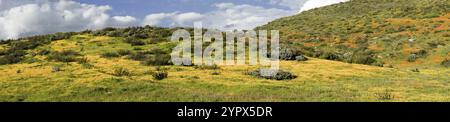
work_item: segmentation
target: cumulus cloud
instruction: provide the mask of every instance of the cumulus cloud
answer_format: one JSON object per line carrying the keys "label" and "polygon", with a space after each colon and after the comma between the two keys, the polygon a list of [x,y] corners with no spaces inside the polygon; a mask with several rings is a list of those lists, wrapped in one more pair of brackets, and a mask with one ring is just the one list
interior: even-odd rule
{"label": "cumulus cloud", "polygon": [[107,27],[122,27],[142,25],[147,25],[171,27],[180,26],[192,26],[194,22],[199,21],[203,22],[204,27],[224,30],[243,29],[251,29],[282,17],[293,15],[297,13],[315,8],[342,2],[349,0],[266,0],[271,4],[280,6],[282,7],[266,7],[255,5],[227,3],[218,3],[213,5],[213,10],[204,13],[190,12],[180,12],[158,13],[150,14],[141,19],[131,16],[124,15],[122,16],[112,16],[107,13],[114,8],[107,5],[101,5],[85,4],[69,0],[0,0],[0,31],[0,39],[9,39],[41,34],[45,34],[58,32],[77,31],[88,29],[97,29]]}
{"label": "cumulus cloud", "polygon": [[194,12],[183,13],[177,12],[173,12],[171,13],[162,13],[150,14],[146,16],[142,23],[143,23],[143,25],[162,26],[174,27],[177,26],[191,26],[194,21],[198,21],[202,19],[204,15]]}
{"label": "cumulus cloud", "polygon": [[117,27],[126,27],[132,25],[137,25],[138,23],[137,24],[138,20],[134,17],[130,16],[114,16],[113,18],[112,16],[112,21],[110,25],[110,26]]}
{"label": "cumulus cloud", "polygon": [[110,6],[100,6],[88,4],[84,4],[72,1],[60,0],[61,1],[39,0],[32,1],[28,0],[20,1],[6,1],[0,0],[0,30],[0,39],[8,39],[40,34],[44,34],[57,32],[78,31],[86,29],[97,29],[109,26],[119,27],[131,25],[136,23],[136,18],[129,16],[116,16],[112,17],[106,12],[112,9]]}
{"label": "cumulus cloud", "polygon": [[[307,0],[270,0],[271,5],[272,4],[276,4],[277,5],[289,7],[291,9],[297,11],[301,9],[306,1],[309,1]],[[308,0],[310,1],[312,0]]]}
{"label": "cumulus cloud", "polygon": [[350,0],[308,0],[302,7],[299,12],[310,10],[316,8],[330,5],[348,1]]}
{"label": "cumulus cloud", "polygon": [[212,11],[202,14],[193,12],[183,13],[176,12],[172,13],[165,13],[151,14],[146,17],[143,22],[144,25],[152,25],[175,26],[192,26],[193,22],[198,21],[203,22],[204,27],[210,28],[214,28],[223,30],[242,29],[250,29],[255,27],[266,23],[280,17],[291,15],[293,12],[289,10],[280,9],[276,8],[265,8],[263,7],[244,4],[240,5],[236,5],[232,3],[219,3],[214,5],[216,9]]}
{"label": "cumulus cloud", "polygon": [[237,5],[232,3],[220,3],[214,4],[215,9],[212,11],[204,13],[196,13],[192,12],[184,13],[177,12],[169,13],[163,13],[151,14],[146,17],[143,22],[143,25],[157,25],[169,27],[176,26],[192,26],[193,22],[198,21],[203,22],[203,26],[207,28],[213,28],[222,30],[245,29],[251,29],[269,22],[279,18],[296,14],[303,11],[309,10],[315,8],[342,2],[349,1],[347,0],[270,0],[269,3],[275,5],[286,7],[287,8],[267,8],[260,6],[244,4]]}

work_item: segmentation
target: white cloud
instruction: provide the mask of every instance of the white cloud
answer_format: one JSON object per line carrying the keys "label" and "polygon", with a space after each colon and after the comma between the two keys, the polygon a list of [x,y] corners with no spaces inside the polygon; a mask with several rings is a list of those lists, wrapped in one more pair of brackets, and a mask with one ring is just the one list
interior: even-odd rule
{"label": "white cloud", "polygon": [[307,0],[270,0],[271,5],[272,4],[281,5],[279,6],[284,6],[288,7],[293,10],[300,10],[303,6],[306,1],[309,1]]}
{"label": "white cloud", "polygon": [[178,26],[192,26],[194,21],[199,21],[203,22],[203,26],[207,28],[214,28],[223,30],[244,29],[252,29],[258,26],[262,25],[279,18],[296,14],[299,12],[309,10],[315,8],[342,2],[349,1],[347,0],[269,0],[270,4],[272,4],[287,7],[287,9],[277,8],[265,8],[261,6],[252,5],[244,4],[237,5],[232,3],[218,3],[214,5],[215,10],[201,14],[192,12],[184,13],[177,12],[169,13],[163,13],[151,14],[146,17],[143,22],[143,25],[156,25],[169,27]]}
{"label": "white cloud", "polygon": [[175,13],[162,13],[150,14],[146,16],[143,22],[144,25],[151,25],[153,26],[158,25],[162,25],[163,21],[169,18],[171,18],[177,14],[177,12],[173,12]]}
{"label": "white cloud", "polygon": [[143,21],[143,25],[162,26],[167,26],[171,27],[180,26],[192,26],[193,22],[201,20],[201,19],[205,16],[199,13],[193,12],[184,13],[174,12],[172,13],[163,13],[151,14],[147,15]]}
{"label": "white cloud", "polygon": [[33,35],[58,32],[79,31],[86,29],[97,29],[109,26],[119,27],[131,25],[137,23],[136,18],[129,16],[116,16],[112,17],[106,12],[112,9],[110,6],[100,6],[88,4],[84,4],[72,1],[62,0],[58,1],[42,0],[38,0],[30,1],[32,0],[16,1],[2,1],[0,3],[0,30],[0,39],[16,38]]}
{"label": "white cloud", "polygon": [[300,10],[299,12],[310,10],[315,8],[322,7],[330,5],[348,1],[350,0],[308,0],[303,6]]}
{"label": "white cloud", "polygon": [[216,8],[216,10],[201,14],[193,12],[183,13],[176,12],[172,13],[165,13],[151,14],[146,17],[143,22],[144,25],[152,25],[175,26],[192,26],[194,21],[199,21],[203,22],[204,27],[220,29],[224,30],[241,29],[250,29],[255,27],[266,23],[277,18],[289,15],[296,12],[288,10],[273,8],[266,8],[258,6],[249,5],[245,4],[241,5],[236,5],[232,3],[219,3],[214,5]]}
{"label": "white cloud", "polygon": [[113,17],[112,18],[112,24],[111,22],[110,26],[117,27],[126,27],[132,25],[137,25],[137,21],[138,21],[135,17],[129,16],[115,16]]}
{"label": "white cloud", "polygon": [[299,12],[337,3],[349,0],[267,0],[271,4],[286,7],[284,8],[269,8],[255,5],[226,3],[219,3],[212,5],[216,8],[211,11],[203,13],[189,12],[174,12],[149,14],[142,21],[132,16],[111,16],[107,13],[113,9],[109,6],[104,6],[81,3],[69,0],[0,0],[0,39],[16,38],[33,35],[41,34],[45,34],[57,32],[78,31],[86,29],[97,29],[109,26],[118,27],[124,27],[138,25],[148,25],[172,27],[177,26],[192,26],[194,21],[199,21],[203,22],[204,27],[211,28],[215,28],[224,30],[241,29],[251,29],[257,26],[262,25],[281,17],[293,15]]}

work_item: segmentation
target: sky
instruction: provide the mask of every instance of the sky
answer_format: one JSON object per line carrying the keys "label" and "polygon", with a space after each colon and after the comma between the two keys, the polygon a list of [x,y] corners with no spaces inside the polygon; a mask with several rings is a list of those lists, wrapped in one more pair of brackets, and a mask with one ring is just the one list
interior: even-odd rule
{"label": "sky", "polygon": [[0,39],[14,39],[34,35],[60,32],[79,31],[89,29],[93,30],[108,27],[118,27],[141,26],[149,25],[153,26],[170,27],[176,27],[181,26],[186,27],[193,26],[193,22],[202,22],[204,27],[223,30],[246,29],[251,29],[279,18],[293,15],[315,8],[347,1],[349,0],[0,0]]}

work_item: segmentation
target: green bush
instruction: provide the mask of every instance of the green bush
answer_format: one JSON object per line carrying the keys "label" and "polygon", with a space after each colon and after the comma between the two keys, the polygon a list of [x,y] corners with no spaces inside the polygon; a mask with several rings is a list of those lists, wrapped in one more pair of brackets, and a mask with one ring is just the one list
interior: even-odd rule
{"label": "green bush", "polygon": [[376,62],[376,60],[369,55],[353,55],[351,58],[350,62],[349,63],[363,64],[370,65]]}
{"label": "green bush", "polygon": [[337,53],[328,52],[324,52],[320,57],[321,58],[329,60],[338,60],[338,61],[342,60],[342,55],[341,55]]}
{"label": "green bush", "polygon": [[149,38],[148,34],[144,33],[138,33],[140,34],[136,34],[132,35],[136,38],[143,39]]}
{"label": "green bush", "polygon": [[136,46],[145,45],[145,42],[141,40],[131,37],[126,37],[128,38],[125,38],[124,42],[127,43],[131,44],[132,46]]}
{"label": "green bush", "polygon": [[419,57],[426,57],[428,53],[426,50],[418,50],[420,51],[413,53],[415,54]]}
{"label": "green bush", "polygon": [[80,58],[76,61],[80,64],[83,64],[88,63],[88,59],[85,57],[81,58]]}
{"label": "green bush", "polygon": [[8,54],[1,56],[0,57],[0,65],[11,64],[20,62],[23,58],[24,55],[26,54],[25,51],[17,50],[19,51],[12,52]]}
{"label": "green bush", "polygon": [[108,58],[120,57],[121,55],[117,52],[105,52],[101,54],[101,57]]}
{"label": "green bush", "polygon": [[220,75],[222,73],[218,71],[214,71],[210,74],[215,75]]}
{"label": "green bush", "polygon": [[415,62],[417,59],[417,55],[416,54],[412,54],[408,56],[408,60],[406,61],[411,62]]}
{"label": "green bush", "polygon": [[154,79],[155,78],[157,80],[162,80],[168,77],[168,72],[164,71],[156,71],[158,72],[154,72],[152,75]]}
{"label": "green bush", "polygon": [[393,100],[394,99],[394,95],[390,92],[392,91],[387,90],[383,92],[375,93],[375,95],[376,99],[382,101],[389,100]]}
{"label": "green bush", "polygon": [[148,54],[146,54],[142,52],[136,52],[134,53],[130,53],[128,56],[128,58],[135,60],[142,61],[148,58],[149,57]]}
{"label": "green bush", "polygon": [[115,68],[114,71],[113,75],[116,76],[120,76],[118,77],[123,76],[130,76],[131,74],[131,73],[128,69],[120,67],[121,68]]}
{"label": "green bush", "polygon": [[146,59],[143,60],[145,61],[141,62],[145,65],[161,66],[164,65],[171,65],[170,59],[171,61],[171,56],[166,54],[156,54],[155,56],[151,56]]}
{"label": "green bush", "polygon": [[49,60],[63,62],[74,62],[78,60],[77,56],[81,55],[77,52],[72,50],[64,50],[60,52],[52,52],[48,57]]}
{"label": "green bush", "polygon": [[215,64],[211,65],[195,65],[194,67],[195,69],[210,70],[217,70],[221,68],[217,65]]}
{"label": "green bush", "polygon": [[43,50],[39,50],[37,53],[37,55],[45,55],[50,54],[51,51],[47,49],[41,49]]}
{"label": "green bush", "polygon": [[120,55],[123,56],[131,54],[131,51],[126,49],[120,49],[116,52]]}
{"label": "green bush", "polygon": [[445,59],[445,60],[441,62],[441,65],[445,67],[450,67],[450,60],[449,59]]}

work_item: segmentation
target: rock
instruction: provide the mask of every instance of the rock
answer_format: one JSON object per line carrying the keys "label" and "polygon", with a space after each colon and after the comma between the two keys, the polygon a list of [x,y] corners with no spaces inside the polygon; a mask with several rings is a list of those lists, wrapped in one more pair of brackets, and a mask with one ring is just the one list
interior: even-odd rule
{"label": "rock", "polygon": [[298,55],[300,56],[296,56],[295,59],[297,61],[306,61],[309,59],[303,55]]}
{"label": "rock", "polygon": [[295,54],[293,50],[289,48],[281,48],[280,53],[280,59],[283,60],[295,60]]}
{"label": "rock", "polygon": [[290,72],[285,71],[281,70],[269,69],[260,69],[246,73],[249,75],[264,78],[274,80],[289,80],[297,78],[297,76]]}

